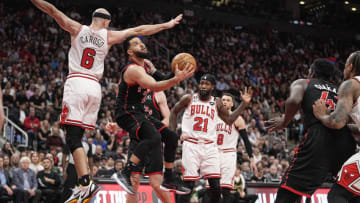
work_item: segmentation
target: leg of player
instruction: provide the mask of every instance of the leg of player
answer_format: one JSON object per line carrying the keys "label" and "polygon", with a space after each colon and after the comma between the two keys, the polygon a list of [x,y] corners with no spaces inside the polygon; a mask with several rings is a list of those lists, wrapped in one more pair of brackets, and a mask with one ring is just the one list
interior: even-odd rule
{"label": "leg of player", "polygon": [[174,191],[178,194],[187,194],[191,192],[192,191],[185,187],[176,179],[173,169],[174,168],[174,164],[178,142],[178,137],[176,133],[168,128],[169,127],[166,127],[160,130],[162,142],[166,143],[165,144],[164,151],[164,163],[165,169],[164,176],[164,180],[161,186],[161,188],[165,190],[166,191]]}
{"label": "leg of player", "polygon": [[208,178],[209,186],[210,184],[210,190],[209,188],[208,193],[210,198],[210,202],[213,203],[219,203],[221,200],[221,194],[220,179],[218,178]]}
{"label": "leg of player", "polygon": [[228,188],[221,188],[222,198],[223,196],[222,200],[223,198],[223,203],[230,202],[230,198],[231,200],[230,195],[231,190]]}
{"label": "leg of player", "polygon": [[302,198],[298,195],[280,187],[279,187],[276,198],[275,203],[294,203]]}
{"label": "leg of player", "polygon": [[135,193],[130,180],[131,172],[136,170],[138,162],[139,164],[141,160],[145,160],[145,156],[149,154],[151,155],[152,167],[151,169],[155,172],[162,172],[163,164],[162,164],[161,141],[161,135],[154,127],[150,122],[143,122],[143,123],[138,131],[138,136],[140,140],[124,169],[118,173],[113,177],[122,188],[127,192],[131,194],[135,194]]}
{"label": "leg of player", "polygon": [[[88,167],[87,158],[81,142],[84,131],[81,127],[70,125],[64,125],[67,133],[66,142],[73,156],[75,164],[76,171],[79,177],[78,182],[80,185],[80,193],[76,193],[79,195],[78,202],[81,203],[92,198],[100,188],[92,181],[90,179]],[[70,200],[69,199],[66,203]]]}
{"label": "leg of player", "polygon": [[160,189],[160,187],[162,179],[162,175],[160,174],[156,174],[154,175],[150,175],[149,180],[151,186],[154,190],[157,196],[161,201],[161,202],[166,203],[171,203],[171,197],[170,193]]}
{"label": "leg of player", "polygon": [[[179,200],[179,202],[184,203],[190,203],[190,201],[192,193],[188,193],[190,194],[182,195],[178,198]],[[189,188],[192,192],[195,185],[195,181],[184,181],[184,186],[188,188]]]}
{"label": "leg of player", "polygon": [[328,194],[327,199],[328,199],[328,203],[348,203],[350,199],[352,199],[354,196],[354,194],[347,190],[343,187],[336,183],[332,185],[332,187]]}
{"label": "leg of player", "polygon": [[138,174],[132,174],[131,177],[131,181],[133,188],[135,192],[135,193],[136,194],[132,195],[128,193],[126,195],[126,203],[137,203],[137,197],[136,192],[137,194],[140,183],[140,176],[142,175]]}

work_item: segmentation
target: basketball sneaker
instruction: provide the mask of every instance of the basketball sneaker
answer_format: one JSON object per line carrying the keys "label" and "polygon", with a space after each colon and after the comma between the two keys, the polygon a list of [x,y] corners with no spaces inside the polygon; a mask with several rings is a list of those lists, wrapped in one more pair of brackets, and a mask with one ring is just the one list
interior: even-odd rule
{"label": "basketball sneaker", "polygon": [[73,190],[72,195],[63,203],[77,203],[78,200],[80,195],[81,191],[79,187],[76,187],[71,190]]}
{"label": "basketball sneaker", "polygon": [[91,180],[89,185],[87,186],[81,186],[80,184],[79,188],[81,192],[80,192],[78,200],[78,203],[86,203],[90,202],[91,198],[94,197],[97,192],[101,189],[100,186],[97,185]]}
{"label": "basketball sneaker", "polygon": [[174,192],[177,194],[181,195],[185,195],[191,193],[191,190],[188,188],[183,186],[180,180],[174,177],[171,177],[173,178],[164,179],[163,183],[160,185],[160,189],[165,190],[163,191]]}
{"label": "basketball sneaker", "polygon": [[124,168],[124,169],[118,172],[113,174],[112,177],[120,186],[122,188],[128,193],[132,195],[136,194],[132,186],[130,176],[131,178],[131,171],[127,169],[127,167]]}

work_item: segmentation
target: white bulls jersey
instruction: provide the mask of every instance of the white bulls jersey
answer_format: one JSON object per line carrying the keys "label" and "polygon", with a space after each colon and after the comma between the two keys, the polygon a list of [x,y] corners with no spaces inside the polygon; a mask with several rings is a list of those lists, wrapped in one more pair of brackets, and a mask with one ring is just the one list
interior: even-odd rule
{"label": "white bulls jersey", "polygon": [[220,118],[216,126],[217,140],[217,144],[219,149],[224,149],[228,150],[232,149],[236,150],[239,134],[234,124],[233,124],[230,126],[223,121]]}
{"label": "white bulls jersey", "polygon": [[216,98],[211,96],[210,100],[206,101],[201,101],[198,94],[194,94],[191,101],[189,105],[186,109],[182,118],[182,139],[184,140],[188,138],[199,139],[197,140],[216,142],[217,137],[216,136],[216,125],[218,121],[218,118],[216,104]]}
{"label": "white bulls jersey", "polygon": [[[356,124],[359,128],[360,126],[360,96],[358,99],[357,97],[357,101],[354,103],[351,113],[350,111],[350,115],[352,119]],[[354,79],[356,79],[359,83],[360,81],[360,76],[355,76]]]}
{"label": "white bulls jersey", "polygon": [[104,60],[108,52],[108,45],[107,34],[108,34],[106,29],[102,29],[97,31],[89,29],[90,27],[83,25],[80,31],[74,40],[72,41],[70,50],[68,55],[69,61],[69,76],[77,73],[88,74],[92,76],[95,76],[97,80],[101,79],[104,69]]}

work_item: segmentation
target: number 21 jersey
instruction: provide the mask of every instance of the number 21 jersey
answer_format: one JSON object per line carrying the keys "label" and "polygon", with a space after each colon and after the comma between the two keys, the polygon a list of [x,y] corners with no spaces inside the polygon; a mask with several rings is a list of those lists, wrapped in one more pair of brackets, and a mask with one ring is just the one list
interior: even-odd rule
{"label": "number 21 jersey", "polygon": [[201,101],[198,94],[194,94],[191,101],[189,105],[186,109],[183,115],[182,122],[182,139],[185,140],[189,138],[205,141],[209,141],[216,142],[216,126],[218,119],[215,97],[211,97],[208,101]]}
{"label": "number 21 jersey", "polygon": [[71,43],[71,47],[68,55],[69,61],[69,74],[79,73],[88,74],[92,76],[95,76],[97,80],[100,80],[103,74],[104,68],[104,61],[108,51],[108,42],[107,37],[108,34],[106,29],[101,29],[96,31],[91,29],[87,26],[83,25],[79,33]]}

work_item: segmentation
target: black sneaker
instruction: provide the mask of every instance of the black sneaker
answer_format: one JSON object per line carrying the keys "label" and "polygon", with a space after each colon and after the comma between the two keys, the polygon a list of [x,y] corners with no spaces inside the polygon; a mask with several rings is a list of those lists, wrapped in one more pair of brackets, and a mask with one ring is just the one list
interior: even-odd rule
{"label": "black sneaker", "polygon": [[131,172],[125,168],[125,169],[122,170],[118,172],[113,174],[112,177],[120,186],[121,187],[128,193],[132,195],[136,194],[132,186],[130,178],[131,174]]}
{"label": "black sneaker", "polygon": [[177,194],[181,195],[185,195],[191,193],[191,190],[188,188],[183,186],[181,182],[177,179],[176,178],[172,178],[167,180],[165,178],[163,182],[160,186],[160,190],[161,189],[165,191],[171,192],[175,192]]}

